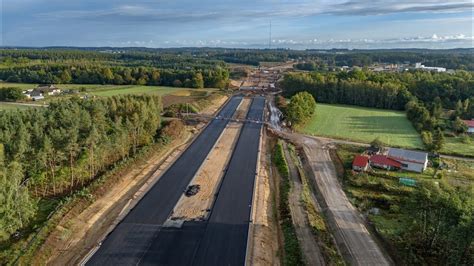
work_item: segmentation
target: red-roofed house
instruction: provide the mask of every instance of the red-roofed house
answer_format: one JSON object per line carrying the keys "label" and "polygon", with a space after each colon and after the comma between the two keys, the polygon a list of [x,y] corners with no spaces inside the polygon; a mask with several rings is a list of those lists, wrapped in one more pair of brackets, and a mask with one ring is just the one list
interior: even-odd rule
{"label": "red-roofed house", "polygon": [[467,133],[472,133],[470,134],[474,133],[474,119],[472,120],[463,120],[465,124],[466,124],[468,128]]}
{"label": "red-roofed house", "polygon": [[402,163],[385,155],[375,155],[370,157],[369,161],[370,165],[374,167],[381,168],[389,170],[394,170],[401,169],[402,167]]}
{"label": "red-roofed house", "polygon": [[355,171],[366,171],[368,167],[368,164],[369,158],[365,156],[360,155],[356,155],[353,161],[353,165],[352,163],[353,169]]}

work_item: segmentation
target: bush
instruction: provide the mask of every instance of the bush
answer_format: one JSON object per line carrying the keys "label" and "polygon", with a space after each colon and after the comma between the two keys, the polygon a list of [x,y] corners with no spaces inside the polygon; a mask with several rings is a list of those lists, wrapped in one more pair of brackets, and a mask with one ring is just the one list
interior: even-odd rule
{"label": "bush", "polygon": [[15,101],[24,99],[27,96],[25,96],[20,88],[10,87],[6,87],[8,88],[4,88],[0,89],[0,101]]}
{"label": "bush", "polygon": [[283,147],[280,141],[275,147],[273,153],[273,162],[275,165],[282,178],[280,185],[280,195],[279,210],[282,229],[284,237],[284,248],[285,254],[283,262],[284,265],[303,265],[303,258],[302,253],[292,221],[291,213],[289,207],[288,195],[291,187],[289,179],[289,170],[283,151]]}
{"label": "bush", "polygon": [[178,138],[184,132],[185,128],[185,127],[184,123],[180,120],[172,120],[164,125],[160,132],[159,137],[166,143],[172,140],[173,139]]}

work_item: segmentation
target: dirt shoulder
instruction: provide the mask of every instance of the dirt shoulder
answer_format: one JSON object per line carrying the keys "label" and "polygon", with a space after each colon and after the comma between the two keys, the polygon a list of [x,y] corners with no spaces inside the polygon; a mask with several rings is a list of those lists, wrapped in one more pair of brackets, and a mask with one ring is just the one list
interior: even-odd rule
{"label": "dirt shoulder", "polygon": [[298,134],[292,134],[291,139],[303,147],[304,160],[307,165],[310,174],[316,185],[316,190],[323,200],[320,201],[324,208],[332,226],[337,243],[346,259],[350,264],[365,265],[388,265],[392,262],[383,252],[365,226],[364,222],[359,213],[350,202],[344,192],[338,180],[336,170],[330,156],[328,148],[321,141]]}
{"label": "dirt shoulder", "polygon": [[[133,204],[137,202],[158,179],[161,175],[187,147],[194,136],[203,128],[204,124],[200,123],[192,127],[186,127],[186,131],[180,137],[141,160],[117,174],[112,178],[108,178],[100,188],[92,193],[96,198],[92,201],[82,200],[64,215],[59,223],[48,236],[43,244],[36,253],[35,264],[40,265],[65,265],[78,264],[85,255],[96,246],[99,241],[121,220]],[[229,97],[223,96],[206,107],[208,112],[217,112]]]}
{"label": "dirt shoulder", "polygon": [[88,206],[77,206],[67,213],[46,240],[42,247],[39,251],[39,255],[45,257],[45,263],[52,265],[66,265],[75,264],[91,249],[96,245],[100,238],[116,221],[122,212],[135,197],[140,188],[148,183],[153,183],[157,181],[162,173],[178,156],[184,149],[187,143],[193,136],[188,130],[183,136],[145,160],[137,164],[129,171],[122,173],[119,177],[103,185],[108,189],[103,195]]}
{"label": "dirt shoulder", "polygon": [[261,141],[261,148],[258,174],[256,178],[253,200],[252,217],[252,222],[249,234],[248,260],[248,265],[280,265],[280,260],[279,256],[281,243],[281,237],[279,232],[276,214],[276,205],[277,183],[272,174],[270,153],[271,147],[268,136],[265,129]]}
{"label": "dirt shoulder", "polygon": [[315,190],[318,201],[323,209],[324,213],[328,220],[339,250],[349,264],[360,265],[388,265],[393,264],[390,258],[378,244],[367,228],[361,215],[348,199],[338,179],[336,169],[330,155],[329,151],[332,144],[315,138],[296,133],[289,133],[285,131],[274,131],[274,133],[294,144],[302,149],[303,163]]}
{"label": "dirt shoulder", "polygon": [[309,224],[305,209],[302,202],[303,189],[300,175],[296,166],[288,150],[287,144],[284,146],[284,152],[290,173],[291,187],[288,200],[292,219],[298,240],[301,246],[302,251],[307,265],[325,265],[324,259],[320,249],[314,237]]}

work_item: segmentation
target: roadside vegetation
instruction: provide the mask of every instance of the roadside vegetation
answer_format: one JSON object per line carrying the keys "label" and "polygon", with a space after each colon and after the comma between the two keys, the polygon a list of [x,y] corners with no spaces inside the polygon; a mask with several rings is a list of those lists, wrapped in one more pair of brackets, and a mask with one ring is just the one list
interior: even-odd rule
{"label": "roadside vegetation", "polygon": [[0,112],[0,156],[1,160],[0,171],[2,195],[1,201],[0,230],[0,247],[7,249],[13,243],[29,237],[29,233],[35,230],[49,218],[48,214],[58,206],[59,202],[80,191],[89,184],[118,165],[136,156],[142,148],[156,142],[159,137],[161,103],[159,98],[150,96],[119,96],[110,98],[84,101],[78,99],[66,100],[52,104],[47,108],[36,108],[7,112]]}
{"label": "roadside vegetation", "polygon": [[280,222],[283,233],[284,243],[284,251],[282,265],[303,265],[303,256],[292,221],[288,198],[290,189],[289,171],[287,163],[284,155],[283,146],[280,140],[274,147],[272,155],[272,161],[281,177],[280,188],[280,201],[278,205]]}
{"label": "roadside vegetation", "polygon": [[301,197],[301,200],[306,211],[309,224],[311,227],[312,232],[322,251],[325,261],[330,265],[346,265],[336,246],[335,242],[320,206],[316,206],[312,196],[314,192],[311,187],[311,182],[305,172],[303,166],[294,145],[288,145],[289,151],[293,161],[296,166],[301,179],[303,189]]}
{"label": "roadside vegetation", "polygon": [[[344,188],[353,203],[366,216],[373,226],[376,233],[383,239],[386,246],[396,260],[408,265],[420,264],[427,265],[471,265],[474,261],[473,229],[474,225],[474,209],[473,178],[458,171],[474,172],[474,164],[464,163],[458,166],[458,170],[453,170],[453,161],[432,161],[433,168],[421,174],[405,172],[390,172],[379,170],[373,172],[359,173],[352,172],[351,165],[354,155],[361,153],[361,148],[353,146],[341,145],[336,152],[341,161],[340,167],[345,169],[343,177]],[[408,177],[417,181],[415,186],[406,186],[399,183],[399,177]],[[435,169],[443,164],[445,168]]]}
{"label": "roadside vegetation", "polygon": [[[42,252],[42,257],[38,257],[38,249],[42,247],[44,242],[62,219],[66,215],[73,211],[77,213],[84,209],[107,192],[107,187],[111,186],[119,180],[123,174],[135,168],[137,164],[143,161],[157,153],[163,151],[174,140],[180,138],[185,130],[182,122],[178,120],[173,120],[168,122],[164,122],[154,143],[140,148],[135,155],[125,158],[117,163],[106,172],[103,173],[86,185],[75,190],[62,197],[51,197],[41,198],[33,197],[38,201],[35,216],[12,236],[8,240],[0,241],[0,264],[13,263],[30,264],[33,262],[47,261],[47,247],[44,247],[46,251]],[[67,228],[63,228],[64,234],[68,234]]]}

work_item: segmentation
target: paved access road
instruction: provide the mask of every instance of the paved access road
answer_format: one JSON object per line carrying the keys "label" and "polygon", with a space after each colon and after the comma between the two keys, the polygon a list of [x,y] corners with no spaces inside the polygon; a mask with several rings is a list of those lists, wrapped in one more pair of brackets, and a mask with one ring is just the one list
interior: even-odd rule
{"label": "paved access road", "polygon": [[[161,227],[168,217],[185,189],[210,151],[229,121],[225,119],[214,119],[165,173],[106,239],[98,250],[87,263],[89,265],[135,265],[139,263],[151,245]],[[219,113],[219,117],[226,118],[231,118],[236,109],[242,100],[242,96],[234,96]]]}

